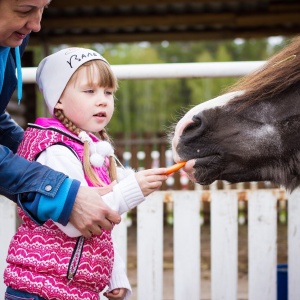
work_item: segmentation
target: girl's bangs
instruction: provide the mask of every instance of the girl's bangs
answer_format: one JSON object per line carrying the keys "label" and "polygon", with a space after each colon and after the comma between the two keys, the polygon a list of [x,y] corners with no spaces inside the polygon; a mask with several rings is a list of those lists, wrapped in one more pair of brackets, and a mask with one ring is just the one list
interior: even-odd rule
{"label": "girl's bangs", "polygon": [[94,60],[84,64],[84,68],[85,66],[87,71],[87,76],[89,84],[95,84],[95,77],[95,72],[97,72],[97,76],[98,82],[96,82],[97,86],[112,88],[113,88],[115,92],[118,88],[118,85],[117,80],[109,65],[105,62],[100,60]]}

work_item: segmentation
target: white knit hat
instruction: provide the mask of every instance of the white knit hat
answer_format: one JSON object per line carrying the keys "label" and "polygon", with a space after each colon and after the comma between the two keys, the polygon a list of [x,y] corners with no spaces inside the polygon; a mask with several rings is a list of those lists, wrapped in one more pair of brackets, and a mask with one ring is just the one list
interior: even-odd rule
{"label": "white knit hat", "polygon": [[36,77],[36,81],[48,107],[50,114],[53,115],[54,113],[54,108],[62,94],[69,80],[75,71],[83,64],[89,61],[94,60],[100,60],[105,61],[108,65],[108,62],[98,53],[90,49],[82,48],[68,48],[59,51],[43,59],[40,63],[37,69]]}

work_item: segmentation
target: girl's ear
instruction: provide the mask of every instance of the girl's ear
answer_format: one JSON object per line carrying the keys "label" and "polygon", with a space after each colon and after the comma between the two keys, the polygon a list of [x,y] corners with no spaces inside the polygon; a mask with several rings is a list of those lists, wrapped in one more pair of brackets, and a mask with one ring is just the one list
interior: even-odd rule
{"label": "girl's ear", "polygon": [[63,106],[61,101],[60,100],[56,103],[55,108],[58,109],[63,109]]}

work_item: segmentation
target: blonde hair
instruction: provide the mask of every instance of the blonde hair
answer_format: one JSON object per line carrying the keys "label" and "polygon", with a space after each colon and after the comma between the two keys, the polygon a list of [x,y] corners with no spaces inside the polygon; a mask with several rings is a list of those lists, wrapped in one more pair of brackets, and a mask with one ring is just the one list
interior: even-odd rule
{"label": "blonde hair", "polygon": [[118,82],[109,64],[101,60],[91,60],[81,65],[74,73],[71,77],[68,83],[68,84],[72,83],[76,84],[77,77],[78,75],[78,71],[84,68],[86,68],[87,73],[86,71],[88,82],[91,86],[94,82],[94,78],[93,67],[95,66],[97,70],[99,82],[98,81],[98,86],[112,88],[114,92],[116,92],[118,88]]}
{"label": "blonde hair", "polygon": [[[92,71],[94,65],[97,68],[99,81],[98,86],[112,88],[114,92],[118,89],[118,84],[117,79],[112,71],[110,67],[106,62],[99,60],[93,60],[88,62],[87,62],[80,66],[69,80],[68,84],[74,83],[75,85],[77,78],[78,70],[86,67],[88,83],[92,85],[94,81],[93,73]],[[84,173],[94,186],[102,186],[106,185],[99,177],[94,170],[91,165],[90,160],[90,153],[89,144],[86,140],[84,143],[83,164]],[[78,135],[82,130],[75,125],[72,121],[65,116],[63,110],[54,108],[54,115],[65,127],[76,135]],[[117,179],[116,163],[114,157],[110,155],[109,160],[109,175],[111,182]],[[100,139],[112,143],[112,142],[104,128],[98,134]]]}

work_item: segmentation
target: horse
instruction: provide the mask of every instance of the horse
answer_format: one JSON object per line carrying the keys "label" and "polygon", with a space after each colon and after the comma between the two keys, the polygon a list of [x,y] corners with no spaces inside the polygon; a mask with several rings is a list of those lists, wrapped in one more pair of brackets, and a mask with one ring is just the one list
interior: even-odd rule
{"label": "horse", "polygon": [[234,85],[228,88],[224,93],[217,97],[193,107],[174,125],[174,129],[170,136],[174,162],[187,161],[184,169],[191,180],[202,185],[208,185],[217,180],[222,180],[232,183],[255,181],[269,181],[282,186],[291,191],[300,185],[300,37],[295,37],[285,48],[273,56],[259,69],[243,77]]}

